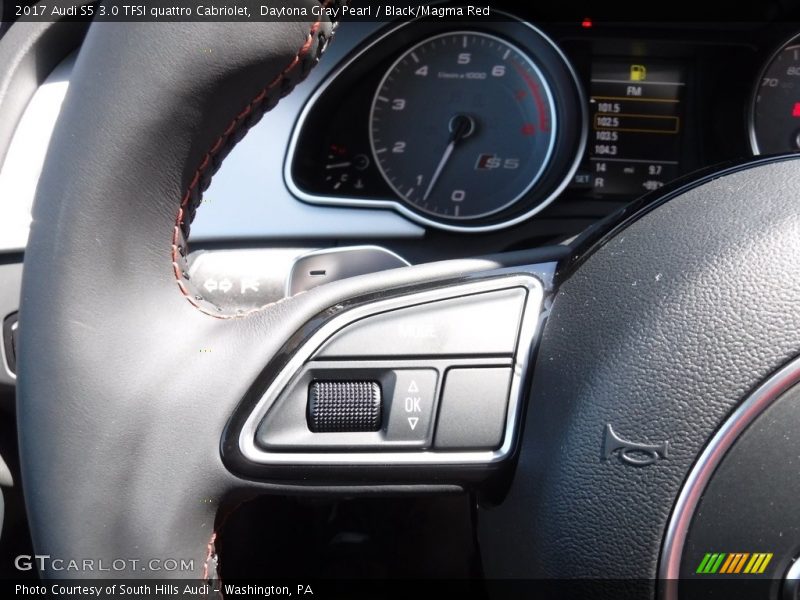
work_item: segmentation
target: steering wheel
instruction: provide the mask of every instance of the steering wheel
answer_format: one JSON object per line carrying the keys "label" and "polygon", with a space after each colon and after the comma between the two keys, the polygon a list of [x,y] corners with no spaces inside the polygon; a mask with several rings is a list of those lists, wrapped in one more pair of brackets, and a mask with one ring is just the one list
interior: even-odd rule
{"label": "steering wheel", "polygon": [[[215,534],[231,501],[260,494],[449,491],[484,485],[473,464],[437,465],[435,453],[422,469],[378,459],[370,465],[308,461],[262,469],[237,450],[244,414],[301,352],[307,338],[347,312],[428,289],[458,295],[461,284],[492,278],[534,273],[542,285],[541,328],[520,354],[532,357],[503,466],[509,477],[508,489],[478,511],[478,534],[488,578],[608,578],[642,583],[631,596],[654,597],[661,580],[726,578],[735,554],[762,555],[763,570],[739,575],[778,586],[797,555],[800,532],[796,470],[800,408],[794,386],[800,375],[800,284],[800,160],[783,156],[720,168],[650,195],[568,249],[527,252],[407,267],[330,283],[246,314],[229,314],[204,300],[184,271],[190,223],[204,190],[225,156],[255,122],[310,71],[332,37],[333,25],[324,17],[309,23],[99,23],[92,25],[79,55],[38,188],[25,264],[20,331],[18,414],[24,487],[36,553],[65,558],[103,557],[115,567],[108,573],[78,571],[77,576],[169,576],[214,578],[216,566]],[[153,573],[144,569],[152,559],[192,561],[184,571]],[[73,576],[75,572],[44,568],[43,576]],[[315,0],[291,0],[286,6],[313,8]]]}

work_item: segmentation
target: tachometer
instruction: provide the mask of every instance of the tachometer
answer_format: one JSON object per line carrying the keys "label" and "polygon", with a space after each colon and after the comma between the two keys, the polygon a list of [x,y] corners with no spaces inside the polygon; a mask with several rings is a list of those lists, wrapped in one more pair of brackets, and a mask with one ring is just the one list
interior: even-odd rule
{"label": "tachometer", "polygon": [[408,49],[389,68],[377,89],[370,113],[370,141],[380,172],[397,195],[414,209],[427,214],[454,220],[480,219],[508,208],[525,196],[542,176],[552,158],[557,126],[555,105],[551,87],[540,69],[531,58],[515,46],[499,37],[478,31],[454,31],[430,37]]}
{"label": "tachometer", "polygon": [[755,154],[770,154],[800,151],[800,36],[796,36],[782,47],[772,58],[764,68],[757,82],[750,122],[750,135],[752,148]]}

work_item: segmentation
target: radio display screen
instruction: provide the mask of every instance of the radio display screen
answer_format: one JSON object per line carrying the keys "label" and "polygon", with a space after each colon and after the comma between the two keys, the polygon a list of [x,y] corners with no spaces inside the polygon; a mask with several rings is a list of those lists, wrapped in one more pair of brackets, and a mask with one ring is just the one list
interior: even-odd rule
{"label": "radio display screen", "polygon": [[681,138],[685,84],[685,69],[678,65],[646,60],[625,60],[599,59],[592,64],[590,90],[589,119],[589,135],[584,163],[575,178],[575,187],[591,190],[594,196],[618,195],[637,196],[656,189],[681,174]]}

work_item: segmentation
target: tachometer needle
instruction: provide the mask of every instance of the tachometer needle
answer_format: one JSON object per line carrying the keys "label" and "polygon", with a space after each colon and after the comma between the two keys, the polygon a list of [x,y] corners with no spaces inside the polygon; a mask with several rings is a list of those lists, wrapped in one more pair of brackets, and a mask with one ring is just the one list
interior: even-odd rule
{"label": "tachometer needle", "polygon": [[474,130],[474,122],[471,117],[464,115],[456,115],[450,122],[450,126],[451,134],[446,148],[431,179],[423,198],[424,202],[428,199],[440,177],[451,156],[456,145],[462,140],[471,135]]}

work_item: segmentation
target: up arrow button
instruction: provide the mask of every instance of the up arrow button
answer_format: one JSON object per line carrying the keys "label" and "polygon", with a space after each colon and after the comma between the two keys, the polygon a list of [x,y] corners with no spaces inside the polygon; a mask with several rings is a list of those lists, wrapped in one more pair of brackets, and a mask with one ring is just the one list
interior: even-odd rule
{"label": "up arrow button", "polygon": [[389,414],[385,440],[395,442],[409,442],[409,446],[422,447],[431,444],[433,429],[432,424],[435,406],[437,379],[437,371],[433,369],[399,369],[392,372],[395,376],[395,383],[388,409]]}

